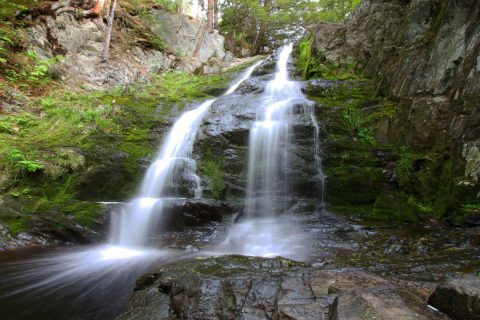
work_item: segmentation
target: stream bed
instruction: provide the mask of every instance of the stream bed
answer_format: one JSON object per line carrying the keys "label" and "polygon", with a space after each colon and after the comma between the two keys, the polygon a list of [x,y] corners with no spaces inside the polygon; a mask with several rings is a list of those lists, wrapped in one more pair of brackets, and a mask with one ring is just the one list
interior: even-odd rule
{"label": "stream bed", "polygon": [[[159,249],[127,252],[115,246],[86,246],[34,248],[0,253],[0,305],[3,319],[113,319],[124,310],[135,286],[135,280],[143,274],[175,261],[233,253],[241,253],[249,255],[259,254],[245,237],[243,246],[232,247],[226,239],[227,231],[232,227],[233,217],[226,217],[224,223],[214,223],[200,227],[189,228],[182,232],[165,232],[156,241],[164,245]],[[303,251],[293,250],[283,252],[282,256],[307,263],[320,270],[341,270],[352,269],[366,271],[391,278],[422,282],[438,282],[445,277],[446,272],[474,272],[480,270],[480,232],[479,228],[463,229],[436,225],[396,226],[367,224],[361,221],[353,221],[326,213],[304,213],[288,217],[275,223],[275,232],[267,232],[272,249],[282,250],[296,241],[307,241]],[[284,237],[282,231],[285,226],[299,228],[295,237]],[[268,231],[268,222],[262,221],[261,225]],[[259,231],[249,225],[250,230]],[[259,252],[265,256],[267,252]]]}

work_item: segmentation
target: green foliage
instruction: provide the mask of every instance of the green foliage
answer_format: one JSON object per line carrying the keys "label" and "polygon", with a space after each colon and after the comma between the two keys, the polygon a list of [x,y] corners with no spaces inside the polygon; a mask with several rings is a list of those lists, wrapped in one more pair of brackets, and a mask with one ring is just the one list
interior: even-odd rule
{"label": "green foliage", "polygon": [[354,80],[362,78],[358,74],[355,61],[351,58],[346,59],[343,63],[326,63],[323,57],[314,53],[313,44],[314,39],[312,35],[306,35],[300,42],[298,46],[298,63],[299,69],[304,79],[319,78],[330,80]]}
{"label": "green foliage", "polygon": [[13,131],[11,123],[7,121],[0,121],[0,132],[2,132],[9,133],[9,134],[13,133]]}
{"label": "green foliage", "polygon": [[364,122],[364,118],[361,112],[351,105],[347,105],[342,111],[341,114],[343,120],[353,129],[358,131],[362,126]]}
{"label": "green foliage", "polygon": [[183,3],[183,1],[181,0],[154,0],[157,5],[167,10],[174,11],[181,11]]}
{"label": "green foliage", "polygon": [[369,127],[365,128],[361,128],[358,130],[358,134],[359,138],[368,144],[373,145],[377,144],[376,143],[375,135],[373,129]]}
{"label": "green foliage", "polygon": [[16,84],[21,87],[40,86],[45,86],[52,80],[49,71],[52,66],[62,60],[63,56],[57,56],[47,59],[43,59],[39,58],[35,51],[29,49],[26,53],[22,54],[24,59],[24,63],[18,65],[16,69],[10,69],[6,74],[6,79]]}
{"label": "green foliage", "polygon": [[220,26],[222,33],[226,36],[229,49],[237,53],[241,52],[242,48],[250,49],[253,54],[258,54],[277,46],[288,37],[286,30],[291,31],[298,23],[297,5],[299,1],[293,0],[269,0],[261,2],[254,0],[226,0],[221,4],[222,18]]}
{"label": "green foliage", "polygon": [[32,173],[42,170],[44,167],[43,165],[35,161],[31,161],[26,159],[25,155],[20,151],[18,149],[14,149],[10,151],[9,160],[13,167],[25,170]]}
{"label": "green foliage", "polygon": [[0,20],[4,20],[10,18],[12,18],[16,11],[20,10],[24,10],[28,8],[26,5],[37,2],[36,0],[31,1],[27,0],[0,0]]}
{"label": "green foliage", "polygon": [[[4,22],[0,21],[0,74],[4,73],[6,69],[12,67],[8,64],[13,55],[12,53],[17,49],[22,47],[23,40],[22,33],[18,29],[14,28],[11,22]],[[0,17],[1,15],[1,5],[0,3]]]}
{"label": "green foliage", "polygon": [[43,165],[35,161],[24,160],[19,162],[19,165],[23,168],[29,172],[36,172],[41,170],[45,167]]}
{"label": "green foliage", "polygon": [[299,56],[298,63],[298,67],[304,79],[308,79],[309,77],[309,71],[311,68],[313,62],[312,61],[312,47],[314,38],[310,35],[303,38],[301,42],[300,42],[298,46]]}
{"label": "green foliage", "polygon": [[263,1],[251,0],[224,0],[221,5],[222,18],[220,29],[227,39],[227,43],[232,51],[239,53],[242,48],[250,49],[253,54],[258,54],[278,46],[293,33],[322,21],[342,21],[353,11],[361,0],[267,0]]}
{"label": "green foliage", "polygon": [[311,10],[304,10],[302,17],[305,23],[308,25],[312,23],[325,22],[340,22],[345,20],[356,8],[361,2],[361,0],[318,0],[316,1],[304,1],[304,7]]}
{"label": "green foliage", "polygon": [[360,139],[366,143],[371,145],[375,145],[376,141],[374,132],[373,128],[369,126],[366,119],[356,105],[359,102],[354,102],[344,108],[341,113],[342,118],[348,125],[351,128],[355,131]]}
{"label": "green foliage", "polygon": [[410,184],[411,177],[413,169],[413,156],[408,147],[406,146],[401,146],[397,148],[397,154],[398,160],[395,169],[398,179],[400,187],[408,187]]}
{"label": "green foliage", "polygon": [[9,230],[9,231],[13,236],[17,236],[20,233],[27,230],[28,228],[28,224],[29,220],[26,218],[20,218],[8,222],[7,226]]}

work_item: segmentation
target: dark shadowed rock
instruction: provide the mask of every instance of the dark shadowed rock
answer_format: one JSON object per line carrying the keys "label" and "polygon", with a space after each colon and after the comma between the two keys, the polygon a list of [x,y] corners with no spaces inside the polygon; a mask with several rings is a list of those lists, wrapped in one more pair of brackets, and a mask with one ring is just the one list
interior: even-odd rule
{"label": "dark shadowed rock", "polygon": [[234,203],[209,199],[173,199],[166,202],[162,212],[162,217],[159,229],[168,230],[182,230],[186,227],[190,227],[202,225],[211,222],[216,221],[218,222],[222,220],[223,216],[234,213],[238,210]]}
{"label": "dark shadowed rock", "polygon": [[448,278],[442,285],[438,286],[433,294],[428,298],[428,303],[442,312],[446,314],[455,320],[476,320],[480,319],[480,279],[478,276],[470,275],[458,275]]}

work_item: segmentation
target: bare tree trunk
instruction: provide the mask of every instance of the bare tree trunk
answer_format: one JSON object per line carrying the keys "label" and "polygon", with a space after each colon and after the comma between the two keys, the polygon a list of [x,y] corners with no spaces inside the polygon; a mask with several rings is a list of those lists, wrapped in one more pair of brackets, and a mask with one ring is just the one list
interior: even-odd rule
{"label": "bare tree trunk", "polygon": [[214,10],[215,12],[214,5],[214,0],[208,0],[208,9],[207,18],[208,30],[211,32],[213,30],[214,24]]}
{"label": "bare tree trunk", "polygon": [[107,29],[105,40],[103,56],[103,60],[104,62],[108,62],[109,58],[109,50],[113,25],[115,12],[118,0],[112,0],[112,3],[110,9],[110,13],[109,13]]}
{"label": "bare tree trunk", "polygon": [[214,0],[214,19],[213,28],[218,30],[219,28],[219,9],[218,0]]}

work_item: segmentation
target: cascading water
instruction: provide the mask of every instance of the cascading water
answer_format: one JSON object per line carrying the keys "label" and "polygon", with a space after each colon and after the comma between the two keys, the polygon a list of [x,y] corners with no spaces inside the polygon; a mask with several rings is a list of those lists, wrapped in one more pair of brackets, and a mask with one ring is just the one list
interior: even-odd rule
{"label": "cascading water", "polygon": [[288,206],[289,184],[288,166],[289,150],[292,146],[294,135],[292,131],[292,119],[298,108],[303,108],[303,112],[310,117],[315,129],[316,159],[319,170],[319,178],[323,180],[319,154],[318,135],[319,127],[314,116],[312,102],[306,99],[301,90],[301,83],[297,81],[290,81],[287,68],[293,45],[289,44],[281,49],[277,64],[277,71],[273,80],[267,83],[262,103],[257,114],[257,118],[250,132],[247,195],[245,203],[246,212],[249,217],[265,217],[277,215],[285,212]]}
{"label": "cascading water", "polygon": [[[204,102],[194,109],[185,113],[177,120],[167,136],[155,160],[148,169],[142,184],[138,197],[130,202],[129,208],[116,215],[112,215],[111,230],[109,237],[110,242],[121,246],[136,247],[143,247],[150,231],[161,213],[164,204],[168,197],[177,196],[177,194],[173,194],[169,187],[181,184],[185,180],[193,184],[194,197],[200,198],[202,194],[201,181],[196,172],[196,162],[192,158],[193,145],[202,120],[212,104],[217,99],[211,99]],[[249,78],[252,72],[263,61],[259,61],[247,69],[239,79],[226,91],[224,95],[232,94],[244,80]]]}
{"label": "cascading water", "polygon": [[[321,163],[319,141],[319,125],[315,119],[314,104],[305,97],[301,90],[302,84],[297,81],[290,81],[288,73],[288,65],[293,46],[289,44],[280,49],[278,56],[277,69],[273,80],[267,82],[255,120],[250,131],[247,191],[247,196],[245,200],[245,215],[247,219],[232,226],[224,243],[220,246],[222,250],[248,255],[271,257],[280,255],[293,258],[302,257],[305,252],[305,245],[308,241],[300,228],[291,217],[286,215],[280,216],[288,211],[291,196],[295,190],[289,190],[295,177],[291,170],[289,159],[294,148],[295,138],[294,126],[299,118],[307,119],[314,130],[313,142],[315,146],[315,164],[318,169],[316,181],[320,181],[321,195],[323,195],[323,184],[324,176],[321,169]],[[323,207],[323,197],[319,207]]]}

